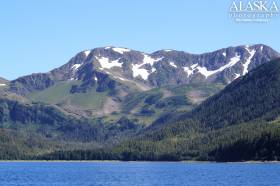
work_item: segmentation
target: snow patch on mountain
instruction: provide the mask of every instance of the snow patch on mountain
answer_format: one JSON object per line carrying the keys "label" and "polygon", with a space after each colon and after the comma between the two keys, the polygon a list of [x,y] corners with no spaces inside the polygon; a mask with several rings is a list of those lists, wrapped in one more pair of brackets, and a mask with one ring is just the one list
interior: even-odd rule
{"label": "snow patch on mountain", "polygon": [[248,51],[249,55],[249,56],[243,65],[243,75],[247,74],[248,73],[248,69],[254,55],[255,55],[256,51],[255,49],[250,50],[249,47],[248,48],[244,48]]}
{"label": "snow patch on mountain", "polygon": [[115,48],[111,49],[114,50],[114,51],[119,53],[122,54],[125,52],[130,52],[131,50],[130,49],[122,48]]}
{"label": "snow patch on mountain", "polygon": [[85,50],[87,51],[84,51],[85,56],[87,57],[90,53],[92,51],[88,50]]}
{"label": "snow patch on mountain", "polygon": [[154,63],[159,61],[163,59],[163,57],[161,58],[153,58],[149,56],[146,54],[144,54],[143,64],[150,64],[152,67],[154,64]]}
{"label": "snow patch on mountain", "polygon": [[218,73],[218,70],[210,71],[208,71],[206,67],[203,67],[200,66],[196,67],[198,70],[198,72],[204,76],[205,76],[206,79],[210,76],[216,73],[217,71]]}
{"label": "snow patch on mountain", "polygon": [[4,84],[0,83],[0,86],[6,86],[6,84]]}
{"label": "snow patch on mountain", "polygon": [[101,66],[100,70],[101,68],[101,70],[104,69],[110,69],[114,67],[122,67],[122,65],[123,63],[118,60],[120,59],[118,59],[111,61],[110,62],[109,58],[103,57],[97,57],[97,59],[99,62]]}
{"label": "snow patch on mountain", "polygon": [[188,67],[183,67],[184,71],[187,73],[188,77],[192,75],[193,74],[193,70]]}
{"label": "snow patch on mountain", "polygon": [[236,79],[240,77],[242,75],[235,73],[235,78],[233,79]]}
{"label": "snow patch on mountain", "polygon": [[187,72],[188,76],[192,75],[196,69],[200,74],[202,74],[207,79],[208,77],[217,73],[220,72],[224,71],[224,70],[233,66],[239,62],[241,57],[242,56],[235,54],[237,55],[231,58],[229,63],[215,70],[209,70],[205,67],[199,66],[198,64],[194,64],[189,67],[183,67],[185,72]]}
{"label": "snow patch on mountain", "polygon": [[223,56],[226,57],[226,52],[223,52]]}
{"label": "snow patch on mountain", "polygon": [[189,67],[183,67],[184,71],[187,73],[188,77],[192,75],[193,74],[195,70],[198,65],[197,63],[195,64],[194,64]]}
{"label": "snow patch on mountain", "polygon": [[142,67],[143,65],[144,64],[137,65],[139,64],[135,64],[132,66],[133,76],[134,78],[138,76],[140,76],[143,78],[141,79],[147,80],[150,73],[147,71],[149,70],[147,70]]}
{"label": "snow patch on mountain", "polygon": [[81,64],[75,64],[70,68],[76,71],[77,70],[80,68]]}
{"label": "snow patch on mountain", "polygon": [[[133,77],[135,77],[140,76],[142,79],[147,80],[149,75],[150,75],[150,73],[146,68],[145,70],[144,65],[149,64],[153,67],[154,63],[159,61],[163,59],[164,58],[153,58],[147,55],[148,54],[143,54],[144,56],[143,60],[141,64],[134,64],[132,65]],[[156,69],[154,68],[152,68],[152,73],[156,71]]]}
{"label": "snow patch on mountain", "polygon": [[220,67],[219,69],[208,71],[206,67],[202,67],[198,66],[197,68],[200,73],[205,76],[206,79],[210,76],[217,73],[217,72],[221,72],[228,68],[232,67],[233,66],[239,62],[241,57],[240,55],[236,54],[237,55],[231,58],[229,63],[225,65]]}
{"label": "snow patch on mountain", "polygon": [[80,68],[82,64],[74,64],[74,66],[73,64],[71,68],[72,72],[72,77],[69,79],[70,81],[77,80],[79,79],[75,78],[76,76],[76,71]]}
{"label": "snow patch on mountain", "polygon": [[197,67],[198,66],[197,62],[196,64],[191,65],[192,70],[193,69]]}
{"label": "snow patch on mountain", "polygon": [[173,67],[177,68],[177,66],[174,62],[170,62],[170,65]]}

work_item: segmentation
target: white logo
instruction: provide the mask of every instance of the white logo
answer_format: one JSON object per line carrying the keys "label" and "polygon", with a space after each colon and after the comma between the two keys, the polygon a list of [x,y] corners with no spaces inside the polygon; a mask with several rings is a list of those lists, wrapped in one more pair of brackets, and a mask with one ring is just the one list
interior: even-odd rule
{"label": "white logo", "polygon": [[239,0],[241,1],[233,1],[231,5],[229,10],[231,19],[232,18],[238,22],[268,22],[273,18],[277,17],[279,14],[279,9],[278,5],[276,1],[260,1],[262,0],[254,1],[244,1]]}

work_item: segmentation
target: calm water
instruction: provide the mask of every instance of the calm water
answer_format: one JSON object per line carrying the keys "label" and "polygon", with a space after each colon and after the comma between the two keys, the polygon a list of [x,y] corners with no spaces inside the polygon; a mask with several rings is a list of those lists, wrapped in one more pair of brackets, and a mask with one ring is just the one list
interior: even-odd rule
{"label": "calm water", "polygon": [[176,185],[205,186],[230,185],[236,186],[241,185],[264,186],[280,185],[280,164],[274,163],[258,163],[254,164],[238,163],[230,163],[226,164],[218,163],[161,163],[139,162],[0,162],[0,186],[11,185],[39,185],[48,186],[52,185],[59,186],[70,185],[85,186],[89,185],[98,186],[164,186]]}

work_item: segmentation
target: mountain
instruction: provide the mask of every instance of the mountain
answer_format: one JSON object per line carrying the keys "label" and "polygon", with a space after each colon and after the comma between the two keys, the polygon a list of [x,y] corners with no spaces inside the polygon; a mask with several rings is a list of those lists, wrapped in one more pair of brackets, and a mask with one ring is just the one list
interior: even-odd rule
{"label": "mountain", "polygon": [[[12,81],[3,81],[5,85],[0,87],[0,122],[3,133],[15,133],[16,138],[5,135],[0,139],[0,143],[5,147],[0,155],[2,158],[11,153],[14,157],[35,158],[63,158],[66,153],[67,159],[86,152],[92,154],[85,157],[95,159],[154,160],[184,160],[189,159],[212,160],[222,160],[224,152],[231,152],[232,144],[239,143],[250,144],[243,136],[257,140],[261,139],[269,144],[266,139],[261,137],[264,133],[277,136],[278,127],[270,123],[278,123],[277,86],[278,62],[268,62],[280,55],[272,49],[264,45],[232,47],[209,53],[199,55],[170,50],[163,50],[148,54],[124,48],[108,47],[84,51],[76,55],[66,64],[47,73],[39,73],[21,77]],[[8,148],[9,141],[25,142],[16,150]],[[251,158],[255,157],[257,150],[253,148]],[[266,154],[257,157],[267,158]],[[269,146],[264,145],[260,150]],[[31,138],[34,143],[29,144]]]}
{"label": "mountain", "polygon": [[[34,102],[43,102],[49,104],[53,104],[62,108],[68,112],[80,116],[88,117],[105,116],[114,113],[118,113],[120,117],[124,114],[137,115],[132,117],[138,119],[143,113],[157,113],[160,115],[166,112],[159,106],[152,106],[145,104],[135,104],[135,107],[128,107],[127,99],[135,99],[143,103],[146,96],[152,92],[158,92],[158,101],[169,101],[164,99],[171,96],[170,100],[179,99],[179,96],[187,95],[188,103],[178,110],[190,110],[193,106],[185,106],[188,105],[196,105],[215,93],[235,79],[246,74],[249,71],[260,65],[280,56],[277,52],[267,46],[259,44],[260,45],[231,47],[204,54],[190,54],[185,52],[172,50],[162,50],[149,54],[125,48],[111,47],[106,47],[80,52],[64,65],[47,73],[34,74],[18,78],[10,82],[8,91],[24,97]],[[171,91],[174,87],[181,90],[180,95]],[[154,121],[157,116],[153,115],[149,120]],[[188,86],[191,87],[201,87],[189,89]],[[211,90],[209,93],[209,86],[212,86]]]}
{"label": "mountain", "polygon": [[112,159],[117,158],[125,160],[194,160],[229,161],[262,160],[280,160],[280,122],[279,118],[280,114],[280,59],[259,66],[243,77],[238,78],[219,93],[209,98],[192,111],[182,114],[167,124],[154,127],[149,127],[145,129],[135,138],[127,141],[110,150],[113,154]]}
{"label": "mountain", "polygon": [[5,86],[8,82],[9,81],[5,79],[0,77],[0,86]]}
{"label": "mountain", "polygon": [[101,92],[108,88],[114,88],[113,82],[118,81],[125,83],[132,83],[140,89],[145,90],[155,87],[160,87],[166,85],[172,85],[187,84],[193,82],[218,82],[229,83],[238,77],[244,75],[250,70],[261,64],[265,63],[280,56],[277,52],[267,46],[259,44],[260,45],[231,47],[199,55],[173,50],[162,50],[149,54],[125,48],[107,47],[84,51],[76,55],[66,64],[47,73],[33,74],[29,76],[22,77],[11,82],[11,89],[16,92],[22,94],[36,90],[42,90],[54,85],[58,81],[81,81],[82,83],[78,86],[73,86],[71,89],[72,93],[87,91],[91,86],[97,85],[96,89]]}

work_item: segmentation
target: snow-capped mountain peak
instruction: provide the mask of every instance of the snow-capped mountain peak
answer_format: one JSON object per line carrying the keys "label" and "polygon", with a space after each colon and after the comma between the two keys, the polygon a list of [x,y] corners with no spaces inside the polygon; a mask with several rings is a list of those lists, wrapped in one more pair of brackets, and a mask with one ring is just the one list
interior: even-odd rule
{"label": "snow-capped mountain peak", "polygon": [[[240,76],[244,75],[257,66],[279,56],[279,54],[269,47],[262,45],[244,45],[242,46],[232,47],[226,48],[212,52],[197,55],[173,50],[162,50],[149,54],[129,49],[128,48],[114,47],[113,46],[84,51],[85,57],[78,55],[73,58],[70,62],[72,72],[67,79],[78,79],[82,77],[81,73],[86,71],[88,71],[82,68],[88,68],[87,63],[92,63],[93,70],[105,73],[114,78],[136,81],[142,81],[153,86],[157,86],[167,84],[181,83],[186,83],[194,81],[225,81],[228,83]],[[65,73],[67,77],[70,74]]]}
{"label": "snow-capped mountain peak", "polygon": [[112,47],[112,50],[121,54],[122,54],[126,52],[130,52],[131,50],[130,49],[122,48],[118,48],[114,47],[113,49]]}
{"label": "snow-capped mountain peak", "polygon": [[[256,67],[273,59],[280,57],[278,53],[267,45],[258,45],[230,47],[211,52],[200,54],[191,54],[186,52],[173,50],[160,50],[150,54],[125,48],[117,47],[103,47],[90,50],[86,50],[77,54],[66,64],[45,74],[32,75],[32,81],[36,82],[34,79],[38,76],[38,81],[46,81],[47,85],[40,86],[39,89],[51,86],[57,81],[74,81],[78,80],[86,83],[92,86],[97,82],[102,84],[104,78],[109,78],[115,81],[127,82],[139,85],[142,87],[155,87],[169,85],[186,84],[194,82],[216,82],[229,83],[238,78],[244,75]],[[18,79],[12,82],[21,81],[25,78],[30,78],[27,76]]]}

